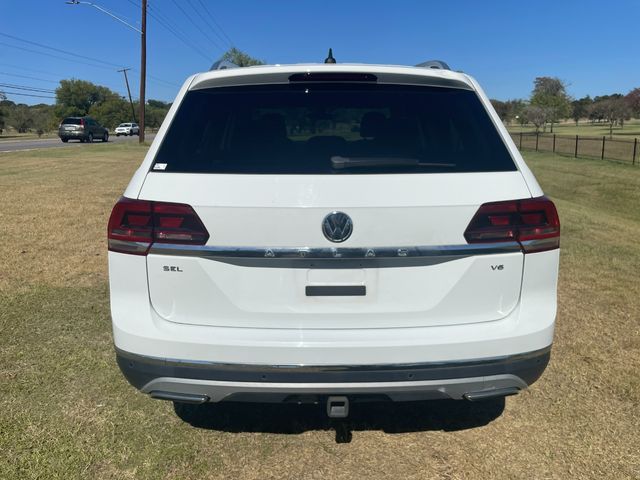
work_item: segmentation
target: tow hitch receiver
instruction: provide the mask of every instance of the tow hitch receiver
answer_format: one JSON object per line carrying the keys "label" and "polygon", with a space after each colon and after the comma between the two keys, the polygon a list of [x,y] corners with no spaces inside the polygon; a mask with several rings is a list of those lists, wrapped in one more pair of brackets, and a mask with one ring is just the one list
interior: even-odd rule
{"label": "tow hitch receiver", "polygon": [[345,396],[330,396],[327,400],[327,415],[331,418],[346,418],[349,413],[349,399]]}

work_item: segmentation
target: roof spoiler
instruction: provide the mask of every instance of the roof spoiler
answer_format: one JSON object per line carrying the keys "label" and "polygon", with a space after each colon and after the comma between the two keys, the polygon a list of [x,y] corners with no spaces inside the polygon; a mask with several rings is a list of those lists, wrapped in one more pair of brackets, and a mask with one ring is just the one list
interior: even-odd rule
{"label": "roof spoiler", "polygon": [[212,64],[210,71],[221,70],[237,68],[241,68],[238,65],[231,62],[227,60],[221,59]]}
{"label": "roof spoiler", "polygon": [[430,60],[414,65],[417,67],[446,70],[450,70],[450,68],[446,62],[438,60]]}

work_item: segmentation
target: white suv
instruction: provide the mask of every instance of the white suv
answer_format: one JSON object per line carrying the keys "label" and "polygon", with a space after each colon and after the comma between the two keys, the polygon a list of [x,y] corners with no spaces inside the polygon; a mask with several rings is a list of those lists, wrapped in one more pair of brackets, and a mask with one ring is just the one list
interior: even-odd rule
{"label": "white suv", "polygon": [[139,128],[138,124],[134,123],[120,123],[115,130],[116,136],[125,135],[131,136],[134,135],[139,135]]}
{"label": "white suv", "polygon": [[192,76],[185,82],[142,163],[112,213],[108,228],[111,306],[117,362],[130,383],[152,397],[180,402],[259,401],[326,401],[330,416],[346,416],[350,400],[371,397],[398,400],[445,398],[475,400],[513,395],[540,377],[549,360],[555,322],[560,226],[555,206],[544,194],[475,79],[432,62],[423,67],[335,64],[264,66],[213,71]]}

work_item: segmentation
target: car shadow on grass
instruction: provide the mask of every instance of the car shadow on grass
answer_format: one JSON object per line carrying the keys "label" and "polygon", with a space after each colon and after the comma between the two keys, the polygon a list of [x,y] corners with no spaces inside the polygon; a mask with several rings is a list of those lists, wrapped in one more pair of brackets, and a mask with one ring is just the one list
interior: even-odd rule
{"label": "car shadow on grass", "polygon": [[427,431],[457,431],[475,428],[486,425],[500,416],[505,409],[505,398],[499,398],[478,402],[472,402],[449,400],[440,400],[405,402],[379,402],[351,403],[348,419],[334,419],[327,416],[325,404],[309,404],[227,403],[198,405],[174,404],[175,412],[181,419],[194,427],[231,433],[252,432],[283,434],[300,434],[308,431],[335,430],[337,443],[350,443],[353,431],[381,431],[391,434]]}

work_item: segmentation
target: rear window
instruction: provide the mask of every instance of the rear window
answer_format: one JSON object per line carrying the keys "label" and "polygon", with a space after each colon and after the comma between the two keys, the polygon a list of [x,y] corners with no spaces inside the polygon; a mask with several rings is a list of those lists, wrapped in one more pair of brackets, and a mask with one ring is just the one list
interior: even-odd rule
{"label": "rear window", "polygon": [[67,117],[69,118],[65,118],[62,122],[62,124],[73,125],[81,125],[82,123],[82,119],[80,118],[75,118]]}
{"label": "rear window", "polygon": [[152,168],[156,171],[202,173],[329,174],[424,173],[509,171],[517,169],[509,153],[477,95],[469,90],[436,87],[366,84],[293,84],[216,88],[192,91],[187,93],[162,142]]}

